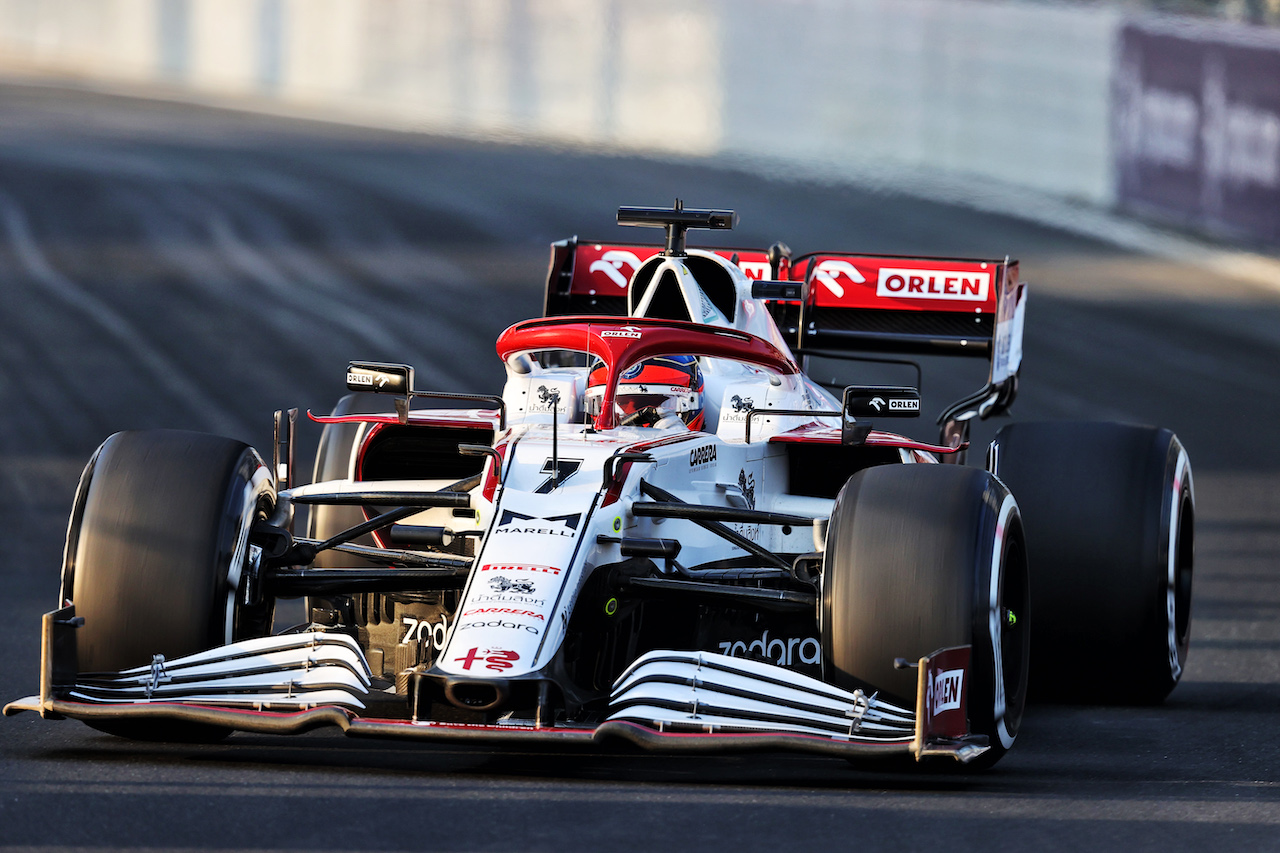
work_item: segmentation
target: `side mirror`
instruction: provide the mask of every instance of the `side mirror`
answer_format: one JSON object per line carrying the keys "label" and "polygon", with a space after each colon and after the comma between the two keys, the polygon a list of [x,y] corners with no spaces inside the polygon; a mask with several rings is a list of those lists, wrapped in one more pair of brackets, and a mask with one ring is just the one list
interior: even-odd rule
{"label": "side mirror", "polygon": [[873,427],[869,421],[858,422],[856,418],[903,417],[918,417],[920,413],[920,397],[918,389],[910,386],[847,386],[844,392],[841,420],[842,443],[848,445],[862,445]]}
{"label": "side mirror", "polygon": [[414,394],[414,370],[412,366],[402,364],[352,361],[348,364],[346,381],[348,389],[352,391],[395,395],[394,401],[399,424],[408,424],[409,404],[410,399]]}
{"label": "side mirror", "polygon": [[348,364],[346,380],[347,387],[350,391],[380,393],[407,396],[412,393],[414,381],[414,368],[408,365],[400,364],[352,361]]}
{"label": "side mirror", "polygon": [[920,395],[918,389],[910,386],[847,386],[844,393],[843,408],[846,416],[873,418],[893,418],[916,417],[920,416]]}
{"label": "side mirror", "polygon": [[752,282],[752,298],[759,299],[787,300],[792,301],[802,299],[802,283],[791,281],[757,280]]}

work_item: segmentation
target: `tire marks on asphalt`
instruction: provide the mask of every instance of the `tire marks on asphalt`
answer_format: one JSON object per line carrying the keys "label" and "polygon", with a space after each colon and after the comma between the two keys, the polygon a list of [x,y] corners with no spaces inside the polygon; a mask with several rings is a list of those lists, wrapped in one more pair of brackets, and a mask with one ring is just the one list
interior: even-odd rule
{"label": "tire marks on asphalt", "polygon": [[199,384],[180,363],[150,343],[151,339],[108,302],[55,269],[39,245],[21,205],[8,192],[0,191],[0,218],[7,241],[24,270],[41,288],[41,292],[60,304],[67,314],[82,326],[96,330],[107,337],[113,345],[129,355],[136,366],[147,374],[154,386],[173,398],[216,432],[235,434],[243,432],[244,424],[237,416],[210,402]]}

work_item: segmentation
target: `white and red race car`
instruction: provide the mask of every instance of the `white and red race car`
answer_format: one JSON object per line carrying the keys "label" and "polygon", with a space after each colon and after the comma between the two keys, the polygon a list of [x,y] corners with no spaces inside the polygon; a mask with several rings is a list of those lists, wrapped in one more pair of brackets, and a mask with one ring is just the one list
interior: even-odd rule
{"label": "white and red race car", "polygon": [[[346,377],[350,395],[327,417],[311,485],[293,485],[294,412],[280,412],[271,467],[251,447],[226,438],[172,431],[117,433],[100,446],[84,471],[69,522],[59,608],[44,617],[41,692],[4,709],[80,719],[101,730],[134,738],[215,738],[234,730],[281,733],[334,724],[353,735],[506,743],[630,741],[658,751],[801,750],[858,759],[898,755],[992,764],[1015,743],[1032,679],[1041,696],[1087,702],[1159,702],[1179,681],[1189,639],[1194,503],[1188,455],[1168,430],[1110,424],[1010,424],[997,433],[983,469],[963,465],[970,420],[1006,411],[1017,392],[1026,291],[1015,262],[824,253],[793,258],[781,243],[766,251],[686,249],[688,228],[732,228],[733,212],[683,209],[621,208],[619,223],[665,228],[666,246],[554,244],[543,317],[510,326],[496,341],[508,378],[500,397],[417,391],[410,366],[352,361]],[[920,415],[915,386],[848,386],[838,400],[801,370],[808,356],[882,359],[884,353],[978,356],[991,363],[986,386],[942,412],[939,444],[926,444],[874,428],[872,421]],[[276,598],[306,596],[307,623],[273,634]],[[425,399],[450,408],[412,408]]]}

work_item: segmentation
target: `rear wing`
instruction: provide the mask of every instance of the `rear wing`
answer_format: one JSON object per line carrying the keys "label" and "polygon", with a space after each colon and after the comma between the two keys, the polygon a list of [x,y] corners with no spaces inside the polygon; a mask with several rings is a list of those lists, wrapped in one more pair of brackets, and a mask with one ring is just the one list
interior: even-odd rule
{"label": "rear wing", "polygon": [[[661,245],[618,243],[608,244],[581,242],[575,237],[553,243],[545,295],[544,316],[591,315],[626,316],[627,285],[633,273],[647,260],[662,251]],[[788,258],[779,253],[776,268],[770,261],[768,252],[755,249],[730,249],[708,250],[736,264],[749,279],[762,280],[785,278],[789,273]]]}
{"label": "rear wing", "polygon": [[[780,243],[769,249],[713,249],[715,253],[738,265],[749,279],[800,283],[799,299],[765,298],[772,316],[797,357],[816,356],[857,359],[862,354],[946,355],[984,358],[990,363],[988,381],[981,389],[947,408],[939,417],[943,445],[958,446],[968,438],[968,421],[1004,412],[1015,398],[1021,361],[1026,292],[1016,260],[898,256],[829,252],[812,253],[793,258]],[[580,242],[577,238],[553,243],[545,297],[545,316],[576,314],[626,315],[627,284],[633,271],[662,248],[654,245]]]}
{"label": "rear wing", "polygon": [[958,446],[967,440],[970,419],[984,419],[1007,410],[1016,396],[1021,362],[1026,293],[1016,260],[865,255],[846,253],[811,253],[790,261],[789,280],[804,282],[798,302],[772,301],[769,310],[799,355],[823,355],[839,357],[851,352],[982,357],[990,363],[988,379],[984,387],[947,407],[939,416],[942,445]]}

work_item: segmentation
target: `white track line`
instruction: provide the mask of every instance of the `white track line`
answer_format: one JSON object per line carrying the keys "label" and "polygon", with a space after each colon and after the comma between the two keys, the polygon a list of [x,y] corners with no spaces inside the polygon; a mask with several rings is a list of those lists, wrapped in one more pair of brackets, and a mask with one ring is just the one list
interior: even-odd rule
{"label": "white track line", "polygon": [[51,295],[72,311],[99,327],[125,352],[150,374],[155,383],[182,403],[212,431],[232,435],[244,434],[247,426],[238,419],[230,416],[208,399],[197,382],[187,376],[181,367],[149,343],[129,321],[109,304],[59,272],[52,266],[39,246],[21,206],[7,193],[0,191],[0,219],[17,256],[25,269]]}

